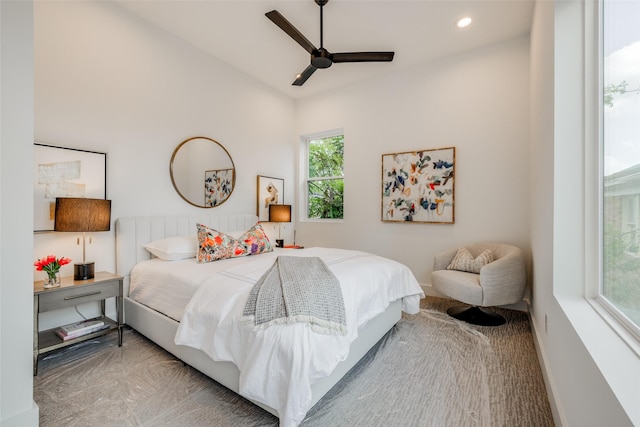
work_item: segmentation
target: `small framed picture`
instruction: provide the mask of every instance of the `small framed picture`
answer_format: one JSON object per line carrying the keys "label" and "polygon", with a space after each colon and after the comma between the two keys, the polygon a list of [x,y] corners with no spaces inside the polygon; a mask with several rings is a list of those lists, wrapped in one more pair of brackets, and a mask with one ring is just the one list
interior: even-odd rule
{"label": "small framed picture", "polygon": [[257,215],[260,221],[269,221],[269,204],[284,204],[284,179],[258,175],[257,178]]}

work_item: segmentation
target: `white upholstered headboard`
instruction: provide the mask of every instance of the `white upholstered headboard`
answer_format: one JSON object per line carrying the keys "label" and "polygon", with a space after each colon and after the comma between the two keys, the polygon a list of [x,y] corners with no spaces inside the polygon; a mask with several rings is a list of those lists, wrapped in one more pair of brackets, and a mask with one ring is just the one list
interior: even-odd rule
{"label": "white upholstered headboard", "polygon": [[124,277],[125,296],[128,295],[129,280],[130,272],[139,261],[151,259],[151,254],[142,246],[150,242],[167,237],[197,234],[196,223],[203,224],[222,232],[241,231],[247,230],[258,222],[258,216],[251,214],[230,214],[228,215],[174,216],[149,216],[127,217],[118,218],[115,223],[116,237],[116,270],[118,274]]}

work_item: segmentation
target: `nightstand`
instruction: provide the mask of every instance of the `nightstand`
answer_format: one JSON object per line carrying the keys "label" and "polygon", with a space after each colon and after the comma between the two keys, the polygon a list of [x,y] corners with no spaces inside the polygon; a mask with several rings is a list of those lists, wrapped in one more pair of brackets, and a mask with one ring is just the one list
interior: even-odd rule
{"label": "nightstand", "polygon": [[[103,335],[115,329],[118,331],[118,345],[122,346],[123,306],[123,277],[107,272],[97,272],[93,279],[75,281],[72,276],[62,278],[60,287],[44,289],[44,280],[34,282],[34,327],[33,340],[34,376],[37,375],[38,361],[39,355],[44,353]],[[59,327],[39,332],[39,314],[45,312],[60,309],[94,301],[101,301],[101,316],[96,317],[104,322],[110,327],[70,340],[64,341],[54,332]],[[105,299],[115,297],[116,305],[117,320],[115,321],[105,315]]]}

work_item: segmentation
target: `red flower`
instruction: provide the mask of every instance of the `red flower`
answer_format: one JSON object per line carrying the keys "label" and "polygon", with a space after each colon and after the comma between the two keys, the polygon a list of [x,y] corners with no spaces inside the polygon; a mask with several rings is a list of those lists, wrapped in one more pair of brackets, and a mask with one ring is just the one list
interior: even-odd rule
{"label": "red flower", "polygon": [[62,266],[70,263],[71,259],[63,257],[56,259],[55,255],[48,255],[47,257],[37,260],[34,264],[37,271],[44,271],[51,277],[56,275]]}

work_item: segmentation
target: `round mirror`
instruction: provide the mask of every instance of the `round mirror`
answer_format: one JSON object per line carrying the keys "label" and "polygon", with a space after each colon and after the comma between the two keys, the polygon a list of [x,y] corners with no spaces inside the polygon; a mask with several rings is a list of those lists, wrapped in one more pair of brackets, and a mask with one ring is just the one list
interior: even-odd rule
{"label": "round mirror", "polygon": [[224,147],[215,140],[205,137],[194,137],[183,141],[175,150],[170,161],[170,173],[173,186],[183,199],[194,206],[209,208],[219,206],[227,200],[233,191],[235,183],[235,167],[230,155]]}

